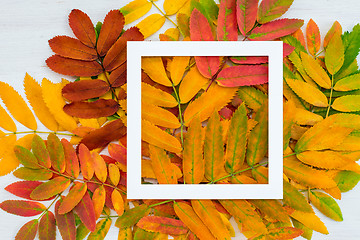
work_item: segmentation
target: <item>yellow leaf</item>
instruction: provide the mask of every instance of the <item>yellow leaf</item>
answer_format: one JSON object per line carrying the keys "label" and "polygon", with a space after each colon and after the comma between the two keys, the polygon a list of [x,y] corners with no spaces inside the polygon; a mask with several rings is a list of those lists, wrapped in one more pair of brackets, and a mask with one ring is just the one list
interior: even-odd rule
{"label": "yellow leaf", "polygon": [[282,207],[282,206],[277,200],[269,199],[265,200],[257,199],[253,199],[255,200],[250,200],[248,201],[256,207],[256,208],[260,209],[261,212],[265,214],[272,219],[277,220],[281,222],[289,222],[289,217],[288,215]]}
{"label": "yellow leaf", "polygon": [[117,186],[119,182],[121,177],[119,168],[118,167],[118,166],[112,163],[111,162],[108,166],[109,177],[111,182],[114,186]]}
{"label": "yellow leaf", "polygon": [[157,88],[145,83],[141,83],[142,93],[142,101],[151,104],[158,106],[171,108],[177,106],[178,104],[175,98],[170,94]]}
{"label": "yellow leaf", "polygon": [[181,125],[178,119],[174,114],[167,110],[152,104],[149,104],[145,102],[142,102],[142,118],[146,120],[147,120],[155,125],[160,126],[167,128],[171,128],[175,129],[180,127]]}
{"label": "yellow leaf", "polygon": [[211,200],[192,200],[191,203],[193,208],[195,212],[208,228],[215,237],[220,240],[231,240],[231,236],[219,213],[215,207]]}
{"label": "yellow leaf", "polygon": [[164,36],[170,37],[171,40],[178,41],[180,36],[180,32],[179,32],[178,28],[171,28],[167,29],[164,33],[165,34],[160,34],[159,36],[160,40],[162,40],[161,37]]}
{"label": "yellow leaf", "polygon": [[321,91],[307,83],[296,79],[286,79],[286,81],[290,88],[300,97],[309,103],[315,106],[322,107],[327,107],[328,105],[328,101],[326,97]]}
{"label": "yellow leaf", "polygon": [[316,231],[324,234],[328,234],[328,231],[326,227],[319,217],[316,216],[315,213],[308,213],[295,210],[290,216],[303,224],[307,227]]}
{"label": "yellow leaf", "polygon": [[142,34],[143,34],[145,40],[147,38],[156,32],[164,25],[166,18],[160,14],[153,14],[149,16],[136,25],[136,28],[137,26]]}
{"label": "yellow leaf", "polygon": [[212,84],[206,93],[205,92],[199,97],[189,104],[184,113],[184,122],[185,126],[188,126],[190,122],[195,116],[195,115],[199,115],[200,121],[202,122],[209,118],[213,111],[217,111],[224,107],[227,103],[231,101],[237,90],[237,88],[223,87],[219,86],[216,84]]}
{"label": "yellow leaf", "polygon": [[42,95],[47,107],[48,107],[50,111],[54,117],[61,127],[70,132],[76,128],[77,128],[77,124],[75,120],[64,112],[63,109],[65,102],[62,96],[62,87],[61,83],[55,84],[44,78],[42,81]]}
{"label": "yellow leaf", "polygon": [[145,178],[149,178],[156,179],[156,175],[155,174],[152,166],[152,162],[150,160],[142,159],[141,162],[141,177]]}
{"label": "yellow leaf", "polygon": [[165,150],[162,149],[157,147],[150,144],[149,146],[150,156],[151,161],[153,170],[155,174],[157,181],[158,179],[159,184],[177,184],[177,178],[175,173],[175,169],[172,167],[171,162],[165,151]]}
{"label": "yellow leaf", "polygon": [[14,118],[19,122],[28,128],[35,130],[37,129],[37,123],[33,114],[24,100],[11,86],[6,83],[2,82],[0,82],[0,96],[6,106],[6,107]]}
{"label": "yellow leaf", "polygon": [[15,145],[16,141],[16,135],[10,135],[0,139],[0,177],[9,173],[19,166],[19,161],[15,155],[13,149]]}
{"label": "yellow leaf", "polygon": [[183,167],[184,181],[188,184],[198,184],[203,180],[205,171],[205,163],[203,157],[203,153],[202,149],[203,143],[202,132],[202,128],[201,123],[198,117],[196,116],[190,124],[184,141],[183,162]]}
{"label": "yellow leaf", "polygon": [[284,102],[283,111],[283,150],[284,150],[288,147],[290,138],[291,136],[291,131],[295,121],[295,109],[296,109],[294,101],[291,100],[293,99],[288,99],[290,100],[285,103]]}
{"label": "yellow leaf", "polygon": [[183,79],[180,84],[179,91],[179,95],[181,102],[182,103],[186,103],[190,101],[200,90],[203,86],[205,86],[209,84],[209,79],[205,78],[198,70],[197,67],[192,67],[185,77]]}
{"label": "yellow leaf", "polygon": [[334,87],[334,90],[339,91],[348,91],[360,89],[360,74],[355,74],[348,76],[341,79],[337,81]]}
{"label": "yellow leaf", "polygon": [[31,149],[33,137],[36,135],[34,134],[28,134],[24,136],[17,140],[16,145],[20,145],[20,146],[24,147],[29,150]]}
{"label": "yellow leaf", "polygon": [[331,39],[328,45],[327,46],[325,54],[325,61],[326,67],[328,71],[331,75],[335,75],[340,69],[342,66],[344,62],[344,46],[342,40],[341,35],[337,34],[335,34]]}
{"label": "yellow leaf", "polygon": [[48,107],[46,105],[42,96],[42,90],[40,84],[37,83],[34,78],[33,78],[29,75],[26,73],[24,80],[24,87],[26,95],[27,98],[30,104],[38,119],[43,123],[46,128],[55,132],[58,131],[58,124],[54,117],[50,112]]}
{"label": "yellow leaf", "polygon": [[322,120],[323,120],[323,117],[319,115],[304,109],[302,109],[296,108],[295,110],[294,108],[295,114],[294,119],[295,117],[295,122],[300,125],[313,125]]}
{"label": "yellow leaf", "polygon": [[170,73],[171,79],[172,83],[173,81],[174,86],[177,86],[180,82],[182,79],[185,72],[185,70],[189,64],[190,57],[186,56],[175,56],[170,63],[169,61],[167,68]]}
{"label": "yellow leaf", "polygon": [[0,127],[4,128],[4,129],[12,132],[16,132],[17,130],[17,128],[13,120],[2,106],[0,104]]}
{"label": "yellow leaf", "polygon": [[360,111],[360,96],[358,95],[346,95],[335,99],[331,106],[333,109],[344,112],[349,112]]}
{"label": "yellow leaf", "polygon": [[171,152],[175,152],[176,153],[181,152],[182,149],[181,144],[178,139],[157,127],[148,121],[144,120],[142,120],[142,126],[141,130],[142,134],[142,140],[156,146],[164,149]]}
{"label": "yellow leaf", "polygon": [[144,71],[153,81],[163,85],[166,86],[172,86],[172,84],[167,75],[164,67],[163,62],[161,57],[142,57],[142,60],[141,67]]}
{"label": "yellow leaf", "polygon": [[356,136],[354,136],[350,135],[346,137],[342,143],[338,145],[331,148],[332,150],[339,151],[360,151],[360,137]]}
{"label": "yellow leaf", "polygon": [[121,13],[124,15],[125,19],[125,24],[128,24],[140,18],[146,14],[152,7],[152,3],[146,0],[134,0],[125,6],[120,9]]}
{"label": "yellow leaf", "polygon": [[341,114],[336,114],[332,115],[327,118],[326,117],[326,121],[333,121],[333,123],[337,126],[339,126],[347,128],[351,128],[355,130],[360,130],[360,115],[353,114],[339,113]]}
{"label": "yellow leaf", "polygon": [[111,199],[113,204],[114,209],[118,215],[118,216],[122,216],[122,215],[124,212],[124,202],[123,198],[121,194],[118,190],[114,189],[111,195]]}
{"label": "yellow leaf", "polygon": [[329,89],[331,88],[331,81],[329,77],[325,71],[319,64],[318,62],[305,52],[301,52],[300,55],[301,55],[302,63],[308,75],[319,85],[324,88]]}
{"label": "yellow leaf", "polygon": [[94,118],[90,119],[84,119],[80,118],[78,119],[80,124],[85,127],[88,127],[96,129],[100,127],[98,120]]}
{"label": "yellow leaf", "polygon": [[164,3],[163,7],[167,15],[172,15],[178,12],[189,0],[165,0]]}
{"label": "yellow leaf", "polygon": [[133,236],[131,227],[127,227],[129,228],[121,228],[119,229],[118,240],[133,240]]}

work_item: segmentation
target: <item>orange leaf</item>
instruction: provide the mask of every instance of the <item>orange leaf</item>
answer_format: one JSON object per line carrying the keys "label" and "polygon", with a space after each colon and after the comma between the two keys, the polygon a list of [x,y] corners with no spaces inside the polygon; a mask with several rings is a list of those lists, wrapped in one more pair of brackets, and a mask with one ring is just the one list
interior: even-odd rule
{"label": "orange leaf", "polygon": [[52,180],[43,183],[33,190],[31,194],[30,195],[31,198],[35,200],[43,200],[48,199],[66,190],[70,184],[70,180],[64,177],[58,177],[52,179]]}
{"label": "orange leaf", "polygon": [[58,212],[60,214],[64,214],[69,212],[80,202],[84,195],[87,190],[87,185],[84,183],[75,182],[73,187],[70,190],[68,194],[63,200],[59,207]]}
{"label": "orange leaf", "polygon": [[96,44],[96,37],[95,30],[90,18],[89,18],[87,14],[86,14],[80,10],[76,9],[73,9],[69,15],[69,24],[75,36],[84,44],[90,47],[95,48]]}
{"label": "orange leaf", "polygon": [[124,202],[123,198],[121,194],[118,190],[114,189],[111,195],[111,199],[114,207],[114,209],[118,215],[119,216],[123,215],[124,211]]}
{"label": "orange leaf", "polygon": [[92,198],[93,204],[94,206],[95,216],[97,220],[100,216],[103,210],[105,202],[106,196],[105,188],[101,185],[94,191]]}
{"label": "orange leaf", "polygon": [[94,79],[90,80],[83,80],[75,82],[72,82],[66,85],[62,88],[62,91],[63,97],[71,101],[80,101],[92,98],[100,97],[110,90],[110,87],[105,81],[97,79]]}
{"label": "orange leaf", "polygon": [[75,150],[68,140],[64,139],[61,139],[61,141],[62,145],[63,145],[66,165],[65,172],[71,176],[75,178],[77,178],[79,175],[79,161]]}
{"label": "orange leaf", "polygon": [[306,30],[306,37],[308,50],[311,55],[315,57],[320,48],[321,41],[320,36],[320,32],[318,27],[316,23],[311,19],[310,19],[307,25]]}
{"label": "orange leaf", "polygon": [[63,240],[75,240],[76,238],[76,232],[75,217],[72,211],[63,215],[62,215],[58,213],[58,209],[62,201],[61,198],[55,205],[55,215],[56,223],[57,225]]}
{"label": "orange leaf", "polygon": [[90,151],[89,150],[84,144],[80,144],[78,150],[78,155],[80,163],[81,172],[84,177],[84,178],[89,180],[93,177],[94,173],[94,166]]}
{"label": "orange leaf", "polygon": [[93,164],[94,168],[96,177],[102,182],[105,182],[107,178],[107,167],[105,162],[103,158],[96,152],[92,152],[91,158],[92,156]]}
{"label": "orange leaf", "polygon": [[188,231],[187,227],[186,227],[182,221],[170,218],[157,216],[147,216],[140,219],[140,220],[137,224],[137,226],[147,231],[151,232],[155,232],[167,234],[172,235],[177,235],[186,234]]}
{"label": "orange leaf", "polygon": [[96,219],[94,207],[93,203],[88,192],[86,190],[85,194],[81,200],[76,206],[74,209],[74,210],[84,225],[91,231],[95,231],[96,223]]}
{"label": "orange leaf", "polygon": [[56,222],[55,217],[53,213],[49,211],[47,211],[43,216],[40,221],[39,224],[39,239],[42,240],[52,240],[56,239]]}
{"label": "orange leaf", "polygon": [[342,33],[342,27],[338,21],[335,21],[330,29],[326,35],[324,39],[323,46],[324,44],[324,48],[326,48],[328,44],[335,34],[336,35],[341,35]]}
{"label": "orange leaf", "polygon": [[38,229],[38,219],[34,219],[26,223],[26,224],[22,226],[15,237],[15,240],[31,240],[35,239],[36,234]]}
{"label": "orange leaf", "polygon": [[111,99],[99,99],[93,102],[73,102],[64,106],[63,111],[69,115],[80,118],[88,119],[93,118],[97,118],[110,116],[114,114],[118,111],[119,107],[119,105],[115,100]]}
{"label": "orange leaf", "polygon": [[150,154],[150,158],[152,163],[152,167],[159,184],[177,184],[177,180],[176,176],[175,171],[169,158],[164,150],[150,144],[149,146]]}
{"label": "orange leaf", "polygon": [[108,166],[109,177],[111,182],[114,186],[117,186],[119,184],[120,178],[121,177],[119,168],[116,164],[110,163]]}

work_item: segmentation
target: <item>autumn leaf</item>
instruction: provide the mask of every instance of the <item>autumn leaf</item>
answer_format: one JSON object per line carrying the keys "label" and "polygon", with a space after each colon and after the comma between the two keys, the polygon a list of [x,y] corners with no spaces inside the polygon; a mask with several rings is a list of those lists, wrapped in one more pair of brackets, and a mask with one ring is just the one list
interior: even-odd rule
{"label": "autumn leaf", "polygon": [[43,183],[34,189],[30,195],[31,198],[35,200],[43,200],[48,199],[62,192],[67,189],[70,184],[70,180],[64,177],[58,176],[60,177],[53,178],[52,180]]}
{"label": "autumn leaf", "polygon": [[308,50],[311,55],[315,57],[320,48],[321,41],[320,37],[320,33],[319,29],[317,25],[313,20],[314,19],[310,19],[306,27],[306,37]]}
{"label": "autumn leaf", "polygon": [[78,204],[75,206],[74,210],[77,215],[80,219],[83,224],[91,231],[95,231],[96,225],[96,219],[93,202],[92,201],[88,192],[86,190],[85,193]]}
{"label": "autumn leaf", "polygon": [[125,19],[125,24],[129,24],[134,21],[140,18],[144,15],[150,10],[152,6],[151,2],[149,2],[146,0],[133,0],[133,1],[129,3],[120,9],[120,12],[124,15]]}
{"label": "autumn leaf", "polygon": [[142,57],[141,66],[141,67],[148,76],[154,81],[165,86],[172,86],[172,83],[168,77],[165,71],[165,68],[161,57]]}
{"label": "autumn leaf", "polygon": [[148,215],[151,209],[145,204],[143,204],[138,206],[137,206],[126,211],[125,211],[123,215],[118,218],[115,224],[115,226],[119,227],[121,229],[125,229],[130,227],[136,224],[139,220]]}
{"label": "autumn leaf", "polygon": [[137,224],[137,226],[147,231],[153,232],[157,232],[172,235],[177,235],[186,234],[188,231],[187,227],[182,222],[182,221],[164,217],[156,216],[147,216],[140,219],[140,220]]}
{"label": "autumn leaf", "polygon": [[28,222],[20,228],[20,229],[15,237],[15,240],[31,240],[35,239],[36,234],[38,229],[38,221],[39,220],[35,219]]}
{"label": "autumn leaf", "polygon": [[102,239],[100,238],[104,239],[106,236],[110,228],[112,221],[111,219],[102,219],[96,224],[96,228],[95,228],[94,232],[91,232],[87,239],[91,240]]}
{"label": "autumn leaf", "polygon": [[62,201],[61,199],[55,203],[55,215],[56,223],[57,225],[61,235],[64,240],[75,240],[76,238],[76,232],[75,217],[73,212],[72,211],[68,213],[62,215],[58,213],[58,209]]}
{"label": "autumn leaf", "polygon": [[258,4],[259,0],[240,0],[236,1],[236,14],[238,27],[241,33],[241,34],[245,36],[253,27],[255,23],[257,18]]}
{"label": "autumn leaf", "polygon": [[150,156],[151,161],[154,172],[159,183],[160,184],[177,184],[177,180],[174,168],[172,168],[171,162],[165,151],[162,149],[157,147],[150,144],[149,146]]}
{"label": "autumn leaf", "polygon": [[236,19],[237,18],[236,11],[236,0],[225,0],[220,2],[217,30],[217,37],[219,41],[237,41],[238,37]]}
{"label": "autumn leaf", "polygon": [[60,205],[58,211],[59,214],[64,214],[70,212],[81,200],[87,190],[87,185],[83,183],[76,182],[70,190],[68,194],[63,200]]}
{"label": "autumn leaf", "polygon": [[217,76],[216,80],[220,86],[230,87],[247,86],[254,85],[263,84],[268,82],[268,67],[260,65],[252,65],[248,66],[244,65],[237,66],[233,66],[222,70]]}
{"label": "autumn leaf", "polygon": [[344,48],[341,36],[337,35],[334,35],[331,39],[326,49],[325,57],[325,61],[326,67],[330,74],[334,75],[335,74],[340,70],[344,62]]}
{"label": "autumn leaf", "polygon": [[55,239],[56,237],[56,222],[54,214],[51,211],[47,211],[42,217],[40,220],[38,228],[39,228],[39,239],[42,240],[48,240]]}
{"label": "autumn leaf", "polygon": [[262,24],[269,22],[283,15],[289,8],[293,2],[293,0],[263,0],[260,4],[257,18],[258,22]]}
{"label": "autumn leaf", "polygon": [[119,105],[115,100],[109,99],[100,99],[93,102],[73,102],[64,106],[63,111],[64,109],[64,112],[71,116],[88,119],[91,118],[97,118],[110,116],[114,114],[118,111],[119,107]]}
{"label": "autumn leaf", "polygon": [[339,22],[337,21],[336,20],[330,29],[327,33],[324,39],[324,43],[323,41],[324,48],[326,48],[328,44],[333,37],[333,36],[337,35],[341,35],[342,33],[342,28]]}
{"label": "autumn leaf", "polygon": [[72,82],[66,85],[62,88],[62,93],[63,97],[71,101],[80,101],[93,98],[99,97],[103,95],[110,90],[110,88],[108,84],[104,81],[97,79],[94,79],[90,80],[83,80],[76,82]]}
{"label": "autumn leaf", "polygon": [[37,181],[19,181],[11,184],[6,187],[5,190],[19,197],[24,198],[29,200],[33,200],[30,196],[31,192],[43,182]]}
{"label": "autumn leaf", "polygon": [[145,39],[152,35],[159,30],[164,25],[166,18],[160,14],[153,14],[149,16],[136,25],[137,29],[138,27],[140,31],[144,37],[144,39]]}
{"label": "autumn leaf", "polygon": [[310,200],[314,206],[327,216],[335,220],[336,221],[342,221],[343,219],[341,211],[338,205],[334,199],[324,193],[316,191],[310,191],[310,195],[309,196]]}
{"label": "autumn leaf", "polygon": [[41,214],[46,208],[43,204],[36,202],[27,201],[21,200],[7,200],[1,203],[0,204],[0,208],[5,211],[9,213],[17,215],[26,217],[35,216]]}

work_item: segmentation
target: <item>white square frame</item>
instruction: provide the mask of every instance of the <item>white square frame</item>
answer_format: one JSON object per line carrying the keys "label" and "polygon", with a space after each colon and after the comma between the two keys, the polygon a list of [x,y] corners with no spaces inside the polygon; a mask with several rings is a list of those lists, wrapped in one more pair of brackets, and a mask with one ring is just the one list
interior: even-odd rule
{"label": "white square frame", "polygon": [[[283,194],[283,84],[283,43],[279,41],[205,41],[128,41],[127,46],[127,132],[127,199],[283,199]],[[142,56],[268,56],[269,60],[269,142],[269,148],[268,152],[269,158],[269,184],[153,184],[141,184],[141,60]]]}

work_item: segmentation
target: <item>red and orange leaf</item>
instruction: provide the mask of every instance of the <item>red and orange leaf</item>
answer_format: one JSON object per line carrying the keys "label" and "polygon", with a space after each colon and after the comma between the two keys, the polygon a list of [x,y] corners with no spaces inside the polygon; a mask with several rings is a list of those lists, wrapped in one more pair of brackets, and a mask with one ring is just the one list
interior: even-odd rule
{"label": "red and orange leaf", "polygon": [[95,48],[96,44],[96,35],[95,30],[93,24],[87,14],[77,9],[73,9],[69,15],[69,24],[75,36],[84,44],[90,47]]}
{"label": "red and orange leaf", "polygon": [[[204,15],[198,10],[194,9],[191,15],[190,20],[190,36],[192,41],[215,41],[212,31],[211,27],[208,21]],[[199,70],[202,75],[208,78],[210,78],[215,75],[218,70],[220,66],[220,57],[195,57],[196,63]]]}
{"label": "red and orange leaf", "polygon": [[147,216],[140,219],[140,220],[137,224],[137,226],[147,231],[154,232],[156,232],[171,235],[178,235],[185,234],[188,232],[188,228],[184,224],[182,221],[171,218],[156,216]]}
{"label": "red and orange leaf", "polygon": [[321,41],[320,36],[320,32],[318,27],[316,23],[311,19],[310,19],[307,25],[306,30],[306,37],[308,50],[311,55],[315,57],[320,48]]}
{"label": "red and orange leaf", "polygon": [[98,58],[96,50],[87,46],[82,43],[77,39],[66,36],[56,36],[48,41],[51,48],[54,53],[63,57],[68,58],[86,61],[92,61],[97,59]]}
{"label": "red and orange leaf", "polygon": [[127,154],[127,150],[126,147],[123,146],[118,144],[112,143],[111,142],[108,146],[108,151],[111,157],[114,159],[118,162],[126,166],[127,162],[126,158]]}
{"label": "red and orange leaf", "polygon": [[266,23],[254,29],[249,37],[248,36],[249,40],[263,41],[272,40],[291,34],[297,30],[304,24],[304,20],[295,19],[291,19],[283,18],[285,19],[281,19]]}
{"label": "red and orange leaf", "polygon": [[57,225],[63,240],[75,240],[76,238],[76,230],[75,217],[73,212],[72,211],[68,213],[62,215],[58,213],[58,209],[62,201],[61,199],[55,203],[55,213],[56,225]]}
{"label": "red and orange leaf", "polygon": [[42,182],[36,181],[19,181],[11,184],[6,187],[5,190],[19,197],[31,200],[33,200],[30,196],[31,192],[37,187],[42,184]]}
{"label": "red and orange leaf", "polygon": [[124,211],[124,200],[121,194],[118,190],[114,189],[111,195],[111,199],[114,207],[114,209],[118,215],[119,216],[123,215]]}
{"label": "red and orange leaf", "polygon": [[35,219],[26,223],[26,224],[22,226],[15,237],[15,240],[31,240],[35,239],[38,228],[38,221],[39,220]]}
{"label": "red and orange leaf", "polygon": [[110,86],[105,81],[97,79],[93,79],[89,80],[83,80],[69,83],[62,88],[62,91],[63,97],[71,101],[80,101],[92,98],[100,97],[110,90]]}
{"label": "red and orange leaf", "polygon": [[125,62],[127,57],[127,52],[126,47],[127,41],[143,41],[144,37],[137,27],[132,27],[124,32],[122,36],[116,41],[114,45],[110,48],[103,61],[103,65],[104,65],[106,71],[110,71],[114,70]]}
{"label": "red and orange leaf", "polygon": [[49,153],[44,142],[41,137],[40,137],[37,135],[35,135],[32,140],[32,144],[31,146],[33,153],[37,159],[39,164],[47,168],[50,168],[51,166],[51,162]]}
{"label": "red and orange leaf", "polygon": [[267,56],[261,57],[263,56],[247,56],[245,57],[230,57],[231,61],[237,64],[259,64],[266,63],[268,62],[268,58]]}
{"label": "red and orange leaf", "polygon": [[220,71],[218,75],[216,80],[220,86],[231,87],[246,86],[263,84],[268,82],[268,66],[258,65],[242,65],[238,66],[234,66],[226,68]]}
{"label": "red and orange leaf", "polygon": [[96,226],[96,219],[93,202],[92,201],[88,192],[86,191],[83,198],[81,200],[76,206],[74,209],[75,212],[78,216],[82,222],[90,231],[94,231]]}
{"label": "red and orange leaf", "polygon": [[92,152],[92,156],[93,164],[95,172],[96,177],[102,182],[105,182],[107,178],[107,167],[105,162],[103,158],[96,152]]}
{"label": "red and orange leaf", "polygon": [[0,204],[0,208],[5,211],[7,212],[15,215],[27,217],[34,216],[41,214],[42,212],[46,210],[46,208],[43,204],[36,202],[27,201],[23,200],[7,200],[1,203]]}
{"label": "red and orange leaf", "polygon": [[267,238],[265,239],[274,240],[284,240],[296,238],[302,235],[303,234],[303,230],[291,227],[280,227],[278,228],[270,229],[268,233],[264,235],[259,235],[251,238],[248,240],[253,240],[260,239],[260,237],[264,236]]}
{"label": "red and orange leaf", "polygon": [[39,239],[42,240],[55,240],[56,238],[56,222],[54,214],[50,211],[49,211],[44,214],[39,223]]}
{"label": "red and orange leaf", "polygon": [[48,199],[62,192],[67,189],[70,184],[70,180],[64,177],[59,176],[59,177],[54,178],[47,182],[45,182],[40,185],[34,189],[30,195],[31,198],[35,200],[43,200]]}
{"label": "red and orange leaf", "polygon": [[47,142],[47,149],[49,153],[52,167],[57,171],[61,173],[63,173],[65,170],[65,156],[63,147],[60,140],[59,139],[55,134],[52,133],[48,135]]}
{"label": "red and orange leaf", "polygon": [[59,207],[58,212],[60,214],[64,214],[70,212],[81,200],[85,194],[87,190],[87,186],[85,183],[75,182],[73,187],[70,190],[68,194],[63,200]]}
{"label": "red and orange leaf", "polygon": [[305,39],[303,32],[301,29],[299,29],[293,33],[292,36],[296,38],[301,44],[304,48],[306,48]]}
{"label": "red and orange leaf", "polygon": [[237,23],[241,34],[245,36],[253,27],[255,23],[257,18],[258,4],[259,0],[237,0],[236,3],[236,9]]}
{"label": "red and orange leaf", "polygon": [[127,79],[127,66],[126,64],[122,64],[122,65],[118,67],[118,68],[111,72],[109,79],[109,81],[112,87],[119,87],[125,84],[125,83]]}
{"label": "red and orange leaf", "polygon": [[220,2],[219,14],[218,17],[217,33],[217,37],[219,41],[237,41],[238,37],[236,19],[236,0],[224,0]]}
{"label": "red and orange leaf", "polygon": [[79,175],[80,169],[79,165],[79,161],[75,150],[68,140],[65,139],[61,139],[61,142],[64,150],[65,160],[65,166],[66,164],[65,172],[71,176],[75,178],[77,178]]}
{"label": "red and orange leaf", "polygon": [[67,58],[62,57],[58,55],[54,55],[50,57],[46,60],[46,61],[47,66],[52,70],[60,74],[72,76],[83,76],[85,77],[98,75],[103,72],[103,70],[101,66],[98,62],[94,61],[84,61]]}
{"label": "red and orange leaf", "polygon": [[258,15],[257,19],[259,23],[263,24],[271,21],[283,15],[289,8],[293,2],[295,0],[263,0],[260,5],[258,11]]}
{"label": "red and orange leaf", "polygon": [[105,204],[106,194],[105,188],[103,186],[99,186],[93,193],[92,200],[94,208],[95,216],[95,217],[97,220],[100,216],[103,210]]}
{"label": "red and orange leaf", "polygon": [[104,56],[110,48],[116,41],[120,35],[123,29],[123,27],[125,23],[125,19],[122,13],[118,10],[111,10],[106,16],[102,25],[99,36],[97,42],[97,52],[98,52],[100,56]]}
{"label": "red and orange leaf", "polygon": [[87,119],[93,118],[97,118],[110,116],[117,112],[119,108],[119,105],[115,100],[111,99],[99,99],[93,102],[73,102],[69,104],[65,105],[63,109],[65,113],[75,117]]}
{"label": "red and orange leaf", "polygon": [[80,144],[78,150],[79,151],[78,155],[80,164],[81,172],[84,177],[84,178],[89,180],[93,177],[95,170],[94,171],[94,166],[91,154],[89,149],[84,144]]}

